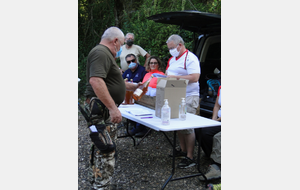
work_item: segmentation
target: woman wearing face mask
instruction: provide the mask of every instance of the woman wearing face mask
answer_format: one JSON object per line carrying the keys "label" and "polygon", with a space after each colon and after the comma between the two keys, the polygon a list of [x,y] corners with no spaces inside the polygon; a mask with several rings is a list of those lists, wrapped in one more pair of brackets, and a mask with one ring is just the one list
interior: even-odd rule
{"label": "woman wearing face mask", "polygon": [[[162,75],[164,75],[163,71],[162,73],[162,67],[161,69],[162,64],[161,60],[157,57],[155,56],[151,56],[148,60],[146,66],[147,64],[146,69],[148,72],[143,79],[143,83],[148,80],[151,75],[155,73]],[[157,79],[155,76],[150,82],[147,93],[144,95],[155,96],[156,96],[156,91]]]}

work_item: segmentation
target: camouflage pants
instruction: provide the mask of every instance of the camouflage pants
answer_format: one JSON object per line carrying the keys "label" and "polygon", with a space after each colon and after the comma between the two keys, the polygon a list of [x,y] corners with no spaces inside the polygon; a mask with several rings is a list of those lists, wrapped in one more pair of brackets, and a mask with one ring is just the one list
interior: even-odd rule
{"label": "camouflage pants", "polygon": [[[88,177],[93,189],[98,190],[105,190],[109,189],[109,187],[112,177],[114,173],[115,163],[115,156],[116,152],[115,151],[108,153],[103,153],[95,146],[94,145],[94,150],[93,157],[93,163],[94,164],[90,163],[89,170],[89,175]],[[96,123],[99,124],[106,124],[105,134],[107,131],[111,139],[115,141],[117,138],[116,132],[117,130],[117,125],[115,124],[109,124],[110,118],[109,118],[105,121],[102,119],[97,120]],[[84,108],[89,109],[88,105]]]}
{"label": "camouflage pants", "polygon": [[100,151],[96,151],[94,155],[94,165],[89,168],[90,170],[90,172],[89,172],[91,180],[90,179],[93,188],[99,190],[103,190],[107,189],[108,185],[109,185],[112,178],[113,172],[114,174],[115,160],[115,156],[114,158],[115,153],[116,152],[114,152],[107,154],[101,154]]}
{"label": "camouflage pants", "polygon": [[[112,177],[114,173],[115,165],[115,158],[116,152],[114,151],[110,153],[105,154],[98,150],[96,146],[95,146],[93,161],[94,159],[93,166],[90,162],[89,173],[89,179],[93,188],[99,190],[105,190],[109,189],[109,187]],[[109,133],[112,139],[116,139],[116,132],[117,126],[115,125],[109,125],[111,126],[107,126],[107,130]]]}

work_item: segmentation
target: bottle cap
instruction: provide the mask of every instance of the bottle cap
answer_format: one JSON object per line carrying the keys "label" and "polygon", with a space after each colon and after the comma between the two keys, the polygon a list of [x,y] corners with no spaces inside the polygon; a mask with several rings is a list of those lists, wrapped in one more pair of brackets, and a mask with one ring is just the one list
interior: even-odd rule
{"label": "bottle cap", "polygon": [[168,104],[168,99],[164,99],[164,103],[165,105]]}

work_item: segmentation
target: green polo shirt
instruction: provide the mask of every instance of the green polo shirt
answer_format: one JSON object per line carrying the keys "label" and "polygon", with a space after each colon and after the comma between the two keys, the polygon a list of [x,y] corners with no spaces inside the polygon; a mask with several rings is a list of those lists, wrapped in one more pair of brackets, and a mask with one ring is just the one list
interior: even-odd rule
{"label": "green polo shirt", "polygon": [[90,77],[98,77],[102,78],[105,82],[109,92],[112,98],[118,105],[122,103],[124,99],[126,89],[124,81],[120,72],[119,67],[116,63],[113,55],[109,49],[106,46],[99,44],[91,50],[88,56],[87,63],[87,68],[86,72],[87,80],[87,84],[85,94],[86,97],[91,97],[96,96],[92,87],[89,83]]}

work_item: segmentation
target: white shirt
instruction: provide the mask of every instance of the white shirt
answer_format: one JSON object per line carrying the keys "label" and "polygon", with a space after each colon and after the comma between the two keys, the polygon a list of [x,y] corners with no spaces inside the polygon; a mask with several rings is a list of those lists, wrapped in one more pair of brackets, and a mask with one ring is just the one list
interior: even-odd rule
{"label": "white shirt", "polygon": [[145,95],[152,96],[150,97],[156,96],[156,88],[148,87],[148,90]]}
{"label": "white shirt", "polygon": [[[197,73],[201,74],[200,65],[199,61],[196,55],[195,56],[192,52],[188,51],[188,55],[187,52],[183,53],[176,61],[176,58],[175,57],[171,57],[169,60],[169,67],[167,70],[167,74],[170,75],[174,75],[183,76],[191,74]],[[186,90],[186,97],[194,95],[199,95],[200,86],[199,88],[199,83],[198,81],[194,83],[188,83]],[[186,59],[186,70],[184,67],[184,63]]]}
{"label": "white shirt", "polygon": [[[137,63],[139,63],[139,61],[138,56],[140,55],[144,57],[147,53],[144,49],[139,46],[134,44],[128,49],[126,48],[126,44],[122,46],[122,51],[120,57],[120,63],[121,69],[125,71],[126,70],[128,69],[128,65],[125,59],[125,57],[129,54],[133,54],[135,55],[137,59]],[[144,65],[143,63],[142,65]]]}

